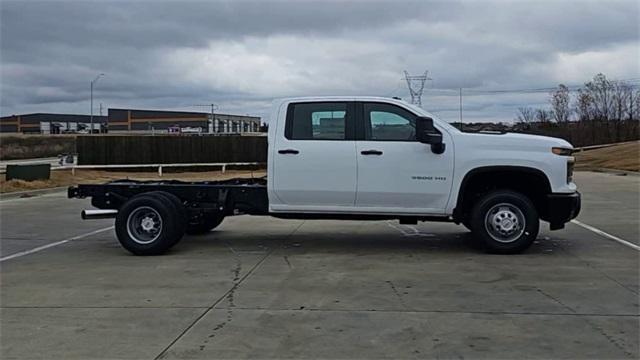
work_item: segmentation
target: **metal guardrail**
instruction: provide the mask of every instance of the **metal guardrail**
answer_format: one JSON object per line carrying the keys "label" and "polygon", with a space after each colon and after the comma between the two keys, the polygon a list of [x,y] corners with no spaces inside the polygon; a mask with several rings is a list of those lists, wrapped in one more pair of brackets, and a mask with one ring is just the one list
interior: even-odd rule
{"label": "metal guardrail", "polygon": [[574,152],[579,152],[597,149],[621,145],[638,142],[638,140],[634,140],[632,141],[620,142],[616,143],[602,144],[587,146],[574,148]]}

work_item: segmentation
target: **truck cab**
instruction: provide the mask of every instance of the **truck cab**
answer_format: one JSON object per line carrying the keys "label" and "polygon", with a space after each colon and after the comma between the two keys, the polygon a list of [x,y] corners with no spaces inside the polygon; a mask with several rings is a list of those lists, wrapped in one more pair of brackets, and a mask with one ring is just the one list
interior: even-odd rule
{"label": "truck cab", "polygon": [[398,100],[381,98],[322,98],[283,99],[274,106],[269,134],[268,175],[270,212],[321,213],[414,216],[445,215],[453,183],[455,148],[452,133],[458,131],[446,122],[433,121],[433,131],[441,134],[445,150],[440,153],[432,152],[429,144],[420,143],[416,137],[416,119],[421,116],[431,116],[420,109]]}
{"label": "truck cab", "polygon": [[[218,225],[224,217],[238,214],[267,215],[282,218],[380,220],[396,219],[405,224],[414,224],[420,221],[448,221],[466,226],[491,253],[516,253],[525,250],[537,237],[540,220],[548,221],[552,230],[560,229],[580,212],[580,196],[572,179],[574,161],[571,144],[562,139],[512,133],[465,133],[426,111],[398,99],[375,97],[325,97],[284,98],[274,102],[269,124],[267,174],[266,181],[236,179],[224,182],[189,183],[163,182],[144,183],[125,181],[101,185],[80,185],[69,190],[69,197],[93,197],[92,205],[110,212],[85,213],[85,218],[114,216],[123,229],[117,234],[120,242],[132,252],[141,254],[162,253],[178,241],[174,239],[156,249],[153,241],[136,245],[135,230],[143,228],[158,229],[152,222],[175,223],[169,236],[175,238],[195,229],[205,232]],[[150,208],[164,202],[169,208],[163,217],[158,210],[145,216],[130,214],[137,208],[129,203],[142,196],[155,197],[156,203],[145,201],[135,206]]]}
{"label": "truck cab", "polygon": [[[551,223],[552,228],[560,228],[571,216],[576,215],[579,195],[571,178],[574,159],[571,155],[572,147],[566,140],[539,136],[503,133],[465,133],[422,109],[397,99],[370,97],[320,97],[285,99],[274,103],[269,132],[268,175],[269,209],[272,214],[293,213],[403,216],[408,218],[443,217],[465,222],[469,214],[469,201],[483,191],[502,188],[521,193],[537,206],[539,215]],[[417,132],[417,125],[426,124],[427,128]]]}

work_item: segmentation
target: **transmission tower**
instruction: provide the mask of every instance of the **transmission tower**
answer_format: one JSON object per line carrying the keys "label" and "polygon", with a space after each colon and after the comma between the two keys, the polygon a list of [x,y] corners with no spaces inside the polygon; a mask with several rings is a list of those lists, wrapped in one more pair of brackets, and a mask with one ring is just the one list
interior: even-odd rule
{"label": "transmission tower", "polygon": [[421,107],[421,99],[425,85],[425,82],[432,79],[428,77],[428,70],[422,75],[417,75],[411,76],[406,70],[404,71],[405,77],[410,94],[411,98],[411,104],[417,105]]}

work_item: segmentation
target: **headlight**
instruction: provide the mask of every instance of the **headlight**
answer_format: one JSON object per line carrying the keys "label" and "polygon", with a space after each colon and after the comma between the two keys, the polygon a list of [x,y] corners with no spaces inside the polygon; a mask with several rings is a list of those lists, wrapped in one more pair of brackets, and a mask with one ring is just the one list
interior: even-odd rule
{"label": "headlight", "polygon": [[571,156],[574,151],[574,149],[572,148],[558,147],[552,147],[552,152],[557,155],[566,156]]}
{"label": "headlight", "polygon": [[573,179],[572,180],[573,175],[573,171],[575,163],[575,157],[569,157],[567,161],[567,184],[571,183]]}

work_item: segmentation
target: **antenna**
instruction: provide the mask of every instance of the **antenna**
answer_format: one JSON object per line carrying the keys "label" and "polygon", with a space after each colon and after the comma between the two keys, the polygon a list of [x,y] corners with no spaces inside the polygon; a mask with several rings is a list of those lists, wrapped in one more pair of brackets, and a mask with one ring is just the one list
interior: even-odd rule
{"label": "antenna", "polygon": [[426,81],[432,79],[428,77],[428,70],[425,71],[423,75],[410,75],[405,69],[404,73],[408,88],[410,93],[411,99],[411,103],[422,107],[421,99]]}

